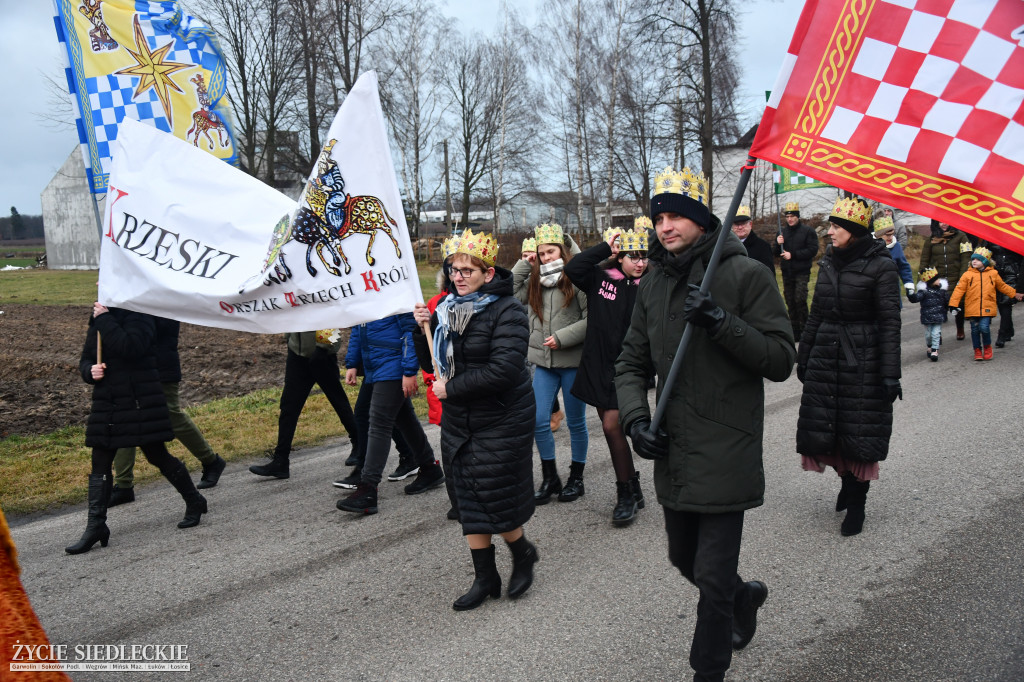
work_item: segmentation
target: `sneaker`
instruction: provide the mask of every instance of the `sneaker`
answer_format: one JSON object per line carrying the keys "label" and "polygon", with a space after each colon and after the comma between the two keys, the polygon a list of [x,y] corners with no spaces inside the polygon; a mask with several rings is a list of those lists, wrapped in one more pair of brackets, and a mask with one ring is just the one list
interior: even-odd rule
{"label": "sneaker", "polygon": [[253,465],[249,467],[249,471],[254,474],[261,476],[275,477],[279,479],[288,479],[290,475],[289,472],[289,460],[287,456],[274,455],[268,464],[262,465]]}
{"label": "sneaker", "polygon": [[336,507],[340,510],[367,515],[375,514],[378,512],[377,487],[366,483],[360,483],[352,494],[337,501]]}
{"label": "sneaker", "polygon": [[975,348],[974,351],[974,360],[978,361],[982,361],[983,359],[983,353],[982,348]]}
{"label": "sneaker", "polygon": [[933,362],[937,362],[938,360],[938,355],[937,350],[933,350],[930,354],[929,356],[931,361]]}
{"label": "sneaker", "polygon": [[359,459],[357,453],[353,450],[348,456],[344,462],[345,466],[355,466],[359,463]]}
{"label": "sneaker", "polygon": [[445,477],[441,466],[435,462],[434,464],[423,468],[414,481],[405,487],[405,493],[409,495],[415,495],[443,485],[445,481]]}
{"label": "sneaker", "polygon": [[349,475],[341,479],[333,481],[332,485],[335,487],[345,489],[356,489],[361,482],[361,468],[355,467]]}
{"label": "sneaker", "polygon": [[983,351],[983,360],[993,360],[993,350],[991,345],[985,345]]}
{"label": "sneaker", "polygon": [[399,464],[395,471],[388,475],[387,480],[390,481],[398,481],[403,480],[418,473],[421,468],[412,461],[400,461]]}

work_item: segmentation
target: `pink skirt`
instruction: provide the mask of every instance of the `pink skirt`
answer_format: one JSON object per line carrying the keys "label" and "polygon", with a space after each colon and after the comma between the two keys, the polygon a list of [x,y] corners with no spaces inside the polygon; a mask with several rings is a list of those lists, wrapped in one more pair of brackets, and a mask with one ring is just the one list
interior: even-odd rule
{"label": "pink skirt", "polygon": [[802,454],[802,468],[807,471],[812,471],[820,473],[824,473],[826,465],[834,468],[839,476],[849,473],[853,474],[858,481],[879,480],[879,462],[864,462],[847,460],[836,454],[829,454],[813,457]]}

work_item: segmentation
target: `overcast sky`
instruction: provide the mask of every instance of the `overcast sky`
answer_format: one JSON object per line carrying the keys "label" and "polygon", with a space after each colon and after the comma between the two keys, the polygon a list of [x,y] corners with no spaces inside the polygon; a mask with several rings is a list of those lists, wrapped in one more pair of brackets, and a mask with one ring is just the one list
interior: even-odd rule
{"label": "overcast sky", "polygon": [[[47,0],[0,0],[0,124],[0,215],[8,215],[12,205],[22,214],[40,214],[40,194],[78,142],[72,125],[59,126],[48,119],[47,110],[52,103],[45,77],[62,79],[62,59],[53,26],[53,4]],[[763,109],[764,91],[772,87],[802,6],[798,0],[757,0],[753,2],[735,4],[746,7],[739,19],[740,63],[743,69],[740,98],[747,124],[755,123]],[[442,11],[460,22],[465,32],[495,33],[498,28],[499,0],[448,0]],[[515,4],[527,26],[535,22],[540,0],[517,0]]]}

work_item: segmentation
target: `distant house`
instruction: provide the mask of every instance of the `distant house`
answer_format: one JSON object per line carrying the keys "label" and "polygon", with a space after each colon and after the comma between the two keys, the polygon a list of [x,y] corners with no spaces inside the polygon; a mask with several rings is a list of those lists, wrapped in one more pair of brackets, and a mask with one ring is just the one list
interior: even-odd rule
{"label": "distant house", "polygon": [[[578,215],[578,195],[574,192],[553,192],[529,191],[520,194],[503,205],[500,212],[501,226],[502,231],[513,232],[527,231],[542,223],[557,223],[570,232],[578,232],[580,223]],[[590,199],[585,197],[583,223],[586,227],[594,225],[594,208]]]}
{"label": "distant house", "polygon": [[105,197],[96,208],[94,196],[89,189],[80,146],[76,145],[67,159],[40,195],[45,231],[47,265],[48,269],[71,270],[83,270],[98,269],[100,245],[98,214],[102,214]]}

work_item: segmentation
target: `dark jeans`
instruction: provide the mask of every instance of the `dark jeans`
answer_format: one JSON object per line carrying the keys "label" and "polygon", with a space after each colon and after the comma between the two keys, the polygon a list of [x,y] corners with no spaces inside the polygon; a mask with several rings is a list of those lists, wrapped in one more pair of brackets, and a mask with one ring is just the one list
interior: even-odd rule
{"label": "dark jeans", "polygon": [[696,624],[690,654],[690,664],[697,674],[712,679],[721,679],[731,662],[732,650],[732,630],[734,607],[747,607],[735,601],[749,599],[748,593],[737,571],[743,524],[743,512],[708,514],[677,511],[664,507],[670,561],[677,567],[685,578],[700,590]]}
{"label": "dark jeans", "polygon": [[798,343],[808,315],[808,288],[810,274],[791,274],[783,273],[782,277],[785,301],[796,340]]}
{"label": "dark jeans", "polygon": [[338,416],[350,439],[356,445],[359,438],[355,418],[341,383],[336,354],[318,350],[309,358],[305,358],[289,350],[287,356],[284,385],[280,403],[280,411],[277,444],[274,455],[287,457],[290,452],[298,420],[305,403],[314,384],[319,385]]}
{"label": "dark jeans", "polygon": [[[372,385],[364,382],[359,391],[354,408],[354,416],[359,435],[359,439],[354,448],[354,452],[358,461],[357,466],[361,469],[365,462],[368,438],[371,399],[373,394]],[[392,429],[392,439],[396,446],[401,462],[413,458],[412,449],[398,427]],[[411,404],[411,400],[406,398],[407,402]]]}
{"label": "dark jeans", "polygon": [[389,454],[393,431],[397,429],[406,440],[419,466],[425,467],[435,463],[435,456],[411,403],[403,394],[402,381],[398,379],[364,384],[361,393],[365,390],[369,393],[369,424],[365,460],[361,475],[362,482],[375,486],[379,484]]}
{"label": "dark jeans", "polygon": [[1013,305],[1007,302],[997,304],[1000,320],[997,336],[997,340],[1005,342],[1011,339],[1014,335],[1014,329],[1012,315]]}

